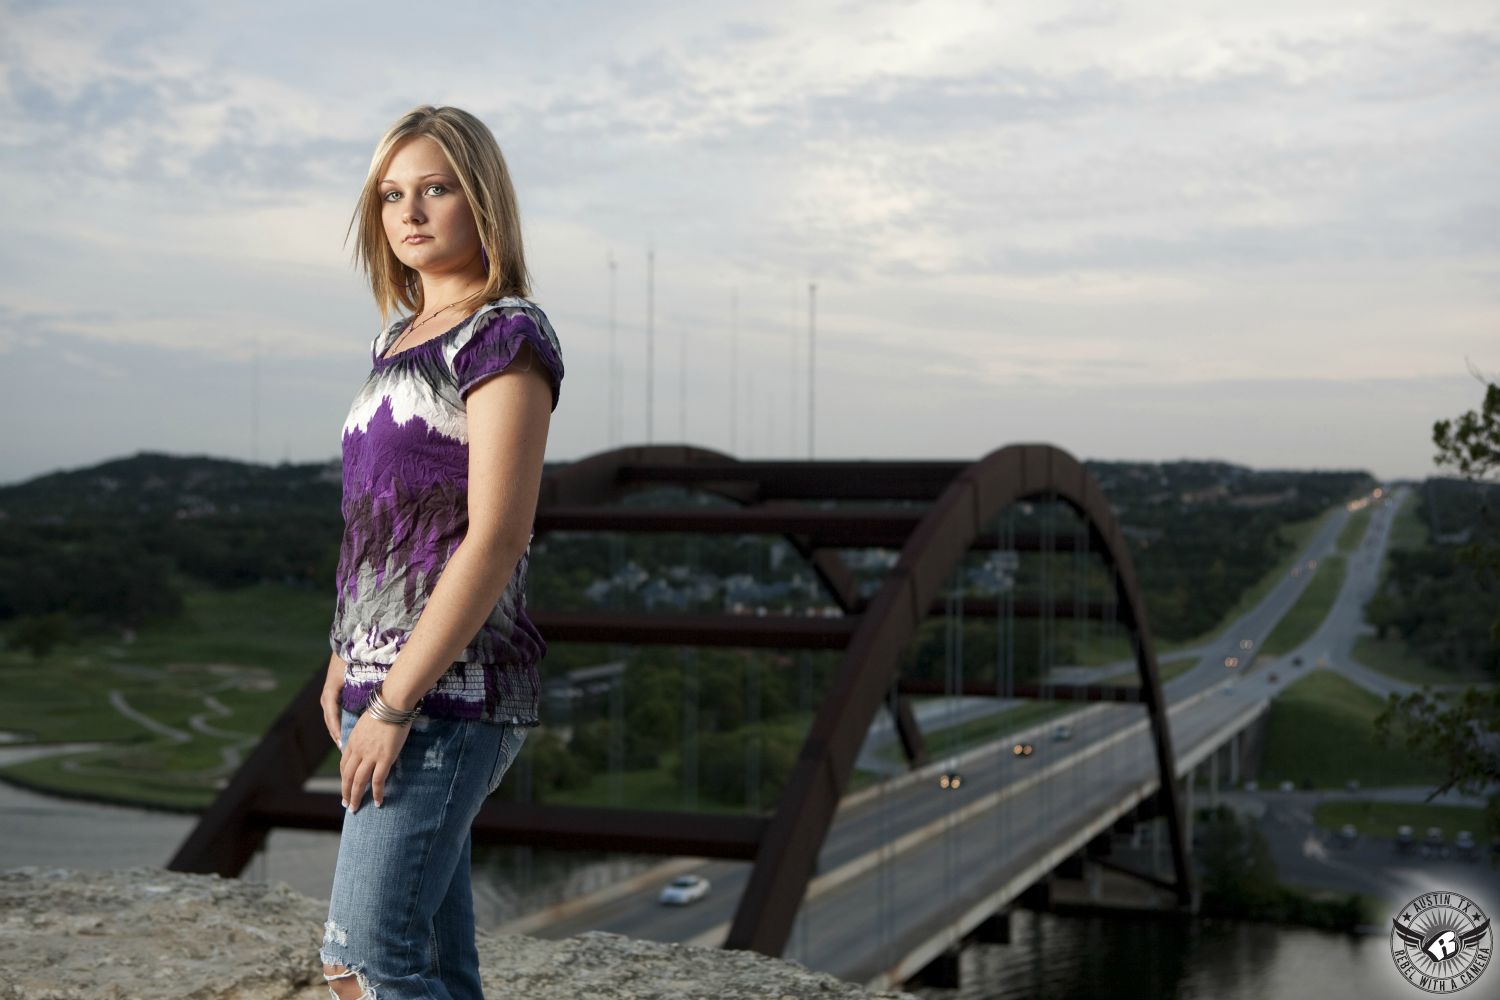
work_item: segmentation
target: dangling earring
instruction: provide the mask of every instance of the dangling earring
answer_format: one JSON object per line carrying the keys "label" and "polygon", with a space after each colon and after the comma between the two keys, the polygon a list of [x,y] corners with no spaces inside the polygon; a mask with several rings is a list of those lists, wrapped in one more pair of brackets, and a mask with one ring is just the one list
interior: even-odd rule
{"label": "dangling earring", "polygon": [[485,273],[488,274],[489,268],[489,262],[486,250],[482,243],[481,248],[481,254],[482,266]]}

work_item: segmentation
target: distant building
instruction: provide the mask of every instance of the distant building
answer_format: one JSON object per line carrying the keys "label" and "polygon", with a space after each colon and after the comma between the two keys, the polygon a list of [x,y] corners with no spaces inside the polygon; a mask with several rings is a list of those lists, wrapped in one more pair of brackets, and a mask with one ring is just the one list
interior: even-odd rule
{"label": "distant building", "polygon": [[1228,488],[1223,484],[1216,484],[1201,489],[1182,492],[1179,496],[1180,502],[1186,505],[1215,502],[1225,499],[1228,495]]}
{"label": "distant building", "polygon": [[1228,505],[1237,508],[1260,508],[1294,502],[1298,495],[1296,487],[1289,487],[1278,492],[1263,494],[1250,494],[1233,497],[1228,501]]}
{"label": "distant building", "polygon": [[[622,682],[627,660],[614,660],[587,667],[576,668],[566,672],[560,677],[544,677],[542,697],[546,706],[545,712],[552,727],[551,719],[572,719],[578,711],[586,709],[592,713],[598,713],[608,706],[611,693]],[[561,734],[567,739],[568,731]]]}
{"label": "distant building", "polygon": [[1119,530],[1126,538],[1139,542],[1144,547],[1161,538],[1165,531],[1160,528],[1148,528],[1122,523]]}

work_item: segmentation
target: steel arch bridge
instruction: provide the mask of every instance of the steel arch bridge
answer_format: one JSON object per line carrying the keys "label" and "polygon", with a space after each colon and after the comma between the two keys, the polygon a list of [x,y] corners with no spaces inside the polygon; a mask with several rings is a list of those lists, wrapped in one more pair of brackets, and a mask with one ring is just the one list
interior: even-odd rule
{"label": "steel arch bridge", "polygon": [[[1049,553],[1084,548],[1102,561],[1113,582],[1113,601],[1006,598],[1006,615],[1118,621],[1130,633],[1140,686],[1047,685],[1047,698],[1145,703],[1159,779],[1155,808],[1168,826],[1178,901],[1189,904],[1191,883],[1168,719],[1140,586],[1119,524],[1097,483],[1083,465],[1062,449],[1044,444],[1006,445],[971,463],[944,461],[752,461],[686,445],[631,446],[594,454],[543,476],[534,530],[782,535],[808,563],[843,616],[538,612],[531,616],[548,640],[650,644],[844,650],[773,813],[763,816],[510,802],[485,804],[473,826],[474,841],[748,860],[753,866],[724,946],[781,956],[865,735],[881,705],[888,707],[910,766],[926,763],[925,743],[906,695],[942,691],[941,683],[897,676],[899,652],[911,643],[924,619],[943,610],[943,585],[974,546],[998,547],[1000,513],[1027,502],[1062,502],[1087,526],[1087,539],[1047,532],[1006,536],[1007,549]],[[273,827],[339,830],[344,815],[336,794],[303,792],[303,785],[331,750],[317,701],[327,666],[324,660],[212,804],[167,866],[173,870],[238,876]],[[897,547],[899,556],[874,594],[865,598],[837,547]],[[738,506],[629,507],[619,503],[629,494],[666,485],[717,495]],[[958,694],[1036,697],[1038,685],[1013,685],[1003,692],[994,684],[964,681]],[[1003,601],[968,597],[960,602],[964,616],[999,617]]]}

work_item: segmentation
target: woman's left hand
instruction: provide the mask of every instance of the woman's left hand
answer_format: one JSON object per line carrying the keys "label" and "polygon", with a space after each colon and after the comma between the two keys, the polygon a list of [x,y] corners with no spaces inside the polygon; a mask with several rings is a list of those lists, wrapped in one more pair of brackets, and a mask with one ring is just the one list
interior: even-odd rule
{"label": "woman's left hand", "polygon": [[369,786],[372,799],[377,807],[381,806],[384,796],[386,779],[406,740],[411,724],[398,725],[378,720],[366,712],[361,714],[344,745],[340,766],[342,802],[352,812],[357,812],[365,787]]}

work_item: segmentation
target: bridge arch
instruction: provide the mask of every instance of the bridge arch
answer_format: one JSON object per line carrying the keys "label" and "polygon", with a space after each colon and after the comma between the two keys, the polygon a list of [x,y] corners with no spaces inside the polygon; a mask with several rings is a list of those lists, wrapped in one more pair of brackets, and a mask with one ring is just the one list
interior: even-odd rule
{"label": "bridge arch", "polygon": [[1148,708],[1160,781],[1159,800],[1169,825],[1178,898],[1185,904],[1190,896],[1190,874],[1177,795],[1170,731],[1141,590],[1120,526],[1097,483],[1085,467],[1064,450],[1045,444],[1013,444],[996,449],[958,473],[910,534],[892,570],[864,613],[814,720],[756,858],[725,946],[781,954],[866,732],[898,666],[897,653],[911,641],[942,586],[990,521],[1011,505],[1030,500],[1062,500],[1087,523],[1091,546],[1113,570],[1122,622],[1133,632],[1143,700]]}

